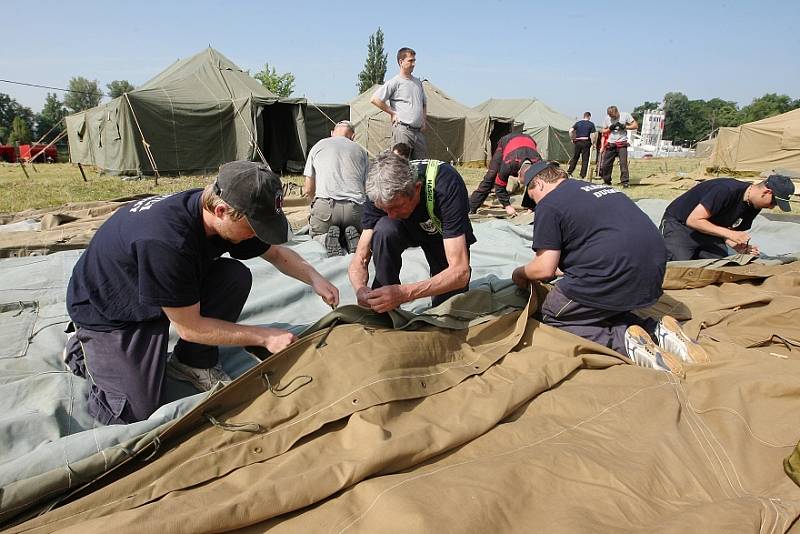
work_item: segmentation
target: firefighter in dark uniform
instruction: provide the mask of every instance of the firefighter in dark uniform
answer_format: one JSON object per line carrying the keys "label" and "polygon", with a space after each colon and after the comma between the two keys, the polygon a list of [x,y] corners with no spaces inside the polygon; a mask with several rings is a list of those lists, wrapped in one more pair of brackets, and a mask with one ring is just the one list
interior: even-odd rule
{"label": "firefighter in dark uniform", "polygon": [[493,186],[498,200],[509,215],[516,215],[516,210],[511,205],[507,186],[509,176],[517,176],[521,164],[526,160],[532,163],[536,163],[542,160],[537,148],[535,140],[527,134],[517,133],[511,133],[500,139],[489,165],[488,170],[482,181],[470,197],[469,204],[469,211],[474,214],[486,199]]}
{"label": "firefighter in dark uniform", "polygon": [[666,209],[661,222],[661,231],[667,247],[668,261],[721,258],[729,255],[728,246],[738,253],[759,255],[761,250],[750,242],[750,229],[755,218],[763,208],[771,209],[777,207],[786,212],[790,211],[789,199],[794,193],[794,185],[789,177],[773,174],[761,183],[752,184],[731,178],[719,178],[702,182],[675,199]]}
{"label": "firefighter in dark uniform", "polygon": [[[468,289],[471,272],[469,264],[469,246],[476,242],[468,215],[468,194],[463,179],[450,164],[434,160],[410,161],[393,153],[386,153],[378,156],[370,168],[366,184],[367,198],[362,217],[363,230],[348,272],[359,305],[381,312],[391,311],[404,303],[430,295],[434,307],[452,296]],[[412,247],[421,247],[430,269],[431,278],[413,283],[400,283],[403,250]],[[369,275],[368,266],[372,257],[376,270],[372,288],[368,288]]]}

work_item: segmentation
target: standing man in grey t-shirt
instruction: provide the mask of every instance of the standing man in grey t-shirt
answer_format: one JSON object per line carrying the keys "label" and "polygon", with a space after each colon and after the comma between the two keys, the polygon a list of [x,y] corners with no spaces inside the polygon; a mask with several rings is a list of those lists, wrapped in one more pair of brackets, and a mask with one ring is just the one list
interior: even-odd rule
{"label": "standing man in grey t-shirt", "polygon": [[404,143],[412,148],[411,159],[427,159],[427,147],[424,132],[427,125],[427,100],[421,81],[412,75],[416,60],[416,54],[413,49],[404,47],[397,52],[397,59],[400,69],[399,74],[389,80],[376,91],[371,99],[371,103],[388,114],[392,121],[392,144]]}
{"label": "standing man in grey t-shirt", "polygon": [[310,150],[304,171],[306,196],[312,200],[309,223],[311,237],[324,242],[328,256],[339,256],[354,251],[360,237],[361,229],[362,207],[366,199],[365,184],[369,162],[367,151],[354,141],[354,127],[350,121],[344,120],[336,124],[329,138],[321,140]]}
{"label": "standing man in grey t-shirt", "polygon": [[602,160],[600,166],[600,175],[605,185],[611,185],[614,161],[619,156],[620,174],[620,181],[623,188],[629,188],[628,149],[628,130],[638,130],[638,124],[631,114],[626,112],[620,112],[616,106],[609,106],[607,110],[607,115],[603,124],[603,134],[608,136],[603,152]]}

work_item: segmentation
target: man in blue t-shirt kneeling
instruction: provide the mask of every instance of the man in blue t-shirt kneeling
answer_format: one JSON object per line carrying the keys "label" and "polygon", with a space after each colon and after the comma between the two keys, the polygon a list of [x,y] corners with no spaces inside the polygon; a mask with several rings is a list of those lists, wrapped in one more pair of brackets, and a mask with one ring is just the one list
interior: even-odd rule
{"label": "man in blue t-shirt kneeling", "polygon": [[[631,312],[654,304],[662,294],[662,284],[666,267],[666,249],[658,230],[649,218],[625,195],[607,185],[597,185],[569,178],[565,172],[549,162],[526,163],[521,170],[526,194],[536,205],[532,247],[536,252],[535,259],[513,271],[512,279],[520,287],[527,287],[531,281],[548,281],[558,276],[562,277],[549,292],[541,307],[542,322],[567,331],[615,350],[642,366],[674,371],[681,369],[681,361],[694,362],[708,360],[703,349],[686,336],[674,319],[666,316],[657,324],[652,320],[643,320]],[[660,347],[653,342],[653,337],[659,339]]]}
{"label": "man in blue t-shirt kneeling", "polygon": [[[285,274],[306,283],[330,306],[338,305],[338,290],[295,252],[277,245],[288,240],[288,224],[282,210],[282,188],[280,180],[267,166],[245,160],[223,164],[214,184],[198,189],[144,199],[123,206],[102,225],[74,267],[67,291],[67,308],[75,329],[64,350],[64,360],[72,373],[90,380],[88,411],[102,424],[125,424],[147,419],[160,405],[165,374],[189,382],[204,391],[218,383],[231,381],[220,366],[218,345],[266,347],[271,352],[281,351],[296,339],[286,330],[235,324],[251,289],[252,277],[250,270],[238,260],[260,256]],[[176,328],[179,338],[168,363],[167,349],[170,323]],[[228,252],[232,258],[219,257]]]}
{"label": "man in blue t-shirt kneeling", "polygon": [[[469,246],[476,241],[468,216],[469,204],[467,191],[463,179],[450,164],[434,160],[419,160],[410,162],[405,158],[393,153],[386,153],[378,156],[369,170],[366,186],[367,198],[362,217],[363,230],[348,272],[359,305],[381,312],[386,312],[414,299],[430,296],[435,307],[453,295],[467,291],[471,274],[469,262]],[[431,278],[413,283],[400,284],[403,251],[411,247],[421,247],[429,265]],[[372,257],[376,271],[371,290],[367,285],[369,278],[368,265]]]}

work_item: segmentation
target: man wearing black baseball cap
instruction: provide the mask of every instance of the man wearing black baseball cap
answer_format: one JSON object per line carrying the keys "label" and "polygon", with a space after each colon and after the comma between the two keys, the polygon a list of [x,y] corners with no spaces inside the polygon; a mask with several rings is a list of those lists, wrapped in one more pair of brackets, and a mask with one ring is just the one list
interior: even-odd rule
{"label": "man wearing black baseball cap", "polygon": [[[290,344],[296,336],[285,330],[235,324],[251,289],[252,273],[240,260],[259,256],[275,265],[281,272],[308,284],[330,306],[338,305],[338,290],[295,252],[278,244],[288,241],[288,224],[282,210],[282,186],[279,178],[265,165],[247,161],[224,163],[215,182],[206,187],[137,201],[123,206],[100,227],[75,266],[67,289],[67,308],[75,330],[65,346],[64,361],[74,374],[89,379],[88,411],[102,424],[122,424],[147,419],[160,405],[165,374],[191,383],[199,389],[208,390],[217,383],[231,381],[220,366],[218,345],[260,346],[276,353]],[[175,326],[179,339],[168,362],[169,324]],[[227,252],[232,258],[221,258]]]}
{"label": "man wearing black baseball cap", "polygon": [[661,222],[661,231],[667,246],[668,261],[719,258],[729,255],[728,246],[738,253],[760,254],[759,247],[750,243],[751,235],[746,231],[751,228],[753,221],[762,209],[779,207],[784,212],[790,211],[789,199],[796,189],[791,180],[783,175],[773,174],[760,183],[753,184],[730,178],[719,178],[702,182],[675,199],[666,209]]}
{"label": "man wearing black baseball cap", "polygon": [[[698,345],[692,343],[671,317],[658,324],[638,318],[631,310],[652,306],[661,296],[667,251],[655,225],[627,196],[607,185],[598,185],[569,178],[566,172],[549,162],[532,163],[525,163],[520,170],[526,194],[536,205],[532,247],[537,254],[531,262],[515,269],[511,278],[520,287],[525,287],[532,281],[546,281],[561,276],[542,303],[541,311],[543,323],[559,328],[614,349],[640,365],[665,370],[677,370],[681,362],[707,359]],[[672,343],[668,351],[652,342],[656,333]]]}

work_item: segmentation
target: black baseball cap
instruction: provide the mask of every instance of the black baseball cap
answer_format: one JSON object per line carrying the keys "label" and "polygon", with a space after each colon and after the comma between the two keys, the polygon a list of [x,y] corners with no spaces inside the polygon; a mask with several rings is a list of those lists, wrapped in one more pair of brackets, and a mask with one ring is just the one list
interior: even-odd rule
{"label": "black baseball cap", "polygon": [[268,244],[282,244],[288,240],[288,222],[282,210],[283,190],[281,180],[266,164],[249,161],[235,161],[221,165],[214,187],[214,192],[230,206],[243,213],[259,239]]}
{"label": "black baseball cap", "polygon": [[773,202],[784,212],[788,212],[792,210],[789,203],[790,196],[794,194],[795,190],[794,184],[789,177],[782,175],[775,174],[770,176],[766,180],[766,187],[772,191]]}
{"label": "black baseball cap", "polygon": [[526,170],[524,174],[523,184],[526,192],[530,185],[530,184],[535,177],[537,175],[546,169],[552,167],[557,167],[558,165],[549,161],[544,160],[533,164],[529,166]]}

